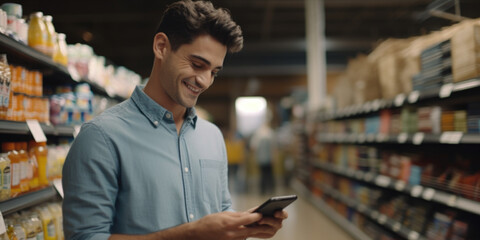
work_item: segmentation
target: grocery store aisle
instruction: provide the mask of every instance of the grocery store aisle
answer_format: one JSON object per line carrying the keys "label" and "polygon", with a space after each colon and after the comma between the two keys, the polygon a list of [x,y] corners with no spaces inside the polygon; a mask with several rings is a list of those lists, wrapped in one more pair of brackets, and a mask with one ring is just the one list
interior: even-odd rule
{"label": "grocery store aisle", "polygon": [[[284,223],[282,228],[272,240],[316,240],[320,239],[325,240],[351,240],[352,238],[337,225],[331,221],[312,205],[300,196],[299,199],[291,205],[286,208],[289,214],[289,218]],[[268,198],[267,196],[260,196],[259,194],[249,193],[244,193],[240,194],[232,193],[234,208],[239,211],[247,210],[260,204]],[[278,190],[274,195],[284,195],[295,194],[294,190],[285,190]]]}

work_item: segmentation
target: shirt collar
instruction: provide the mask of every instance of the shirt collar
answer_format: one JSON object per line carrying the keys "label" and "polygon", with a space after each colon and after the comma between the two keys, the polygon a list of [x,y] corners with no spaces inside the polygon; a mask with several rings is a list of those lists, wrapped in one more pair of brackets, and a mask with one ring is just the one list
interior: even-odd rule
{"label": "shirt collar", "polygon": [[[157,103],[152,99],[143,91],[144,85],[137,85],[131,96],[132,100],[147,119],[151,122],[154,127],[158,127],[159,123],[163,121],[167,123],[173,123],[173,114]],[[194,108],[188,108],[187,111],[185,121],[189,122],[195,129],[196,125],[197,118],[196,112]]]}

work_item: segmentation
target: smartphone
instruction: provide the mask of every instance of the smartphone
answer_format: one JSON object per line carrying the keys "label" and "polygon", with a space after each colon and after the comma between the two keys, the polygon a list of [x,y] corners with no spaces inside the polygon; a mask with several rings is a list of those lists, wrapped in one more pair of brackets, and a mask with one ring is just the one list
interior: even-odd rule
{"label": "smartphone", "polygon": [[283,209],[293,202],[297,199],[297,195],[288,195],[286,196],[280,196],[272,197],[259,206],[254,212],[260,213],[264,216],[273,216],[275,212]]}

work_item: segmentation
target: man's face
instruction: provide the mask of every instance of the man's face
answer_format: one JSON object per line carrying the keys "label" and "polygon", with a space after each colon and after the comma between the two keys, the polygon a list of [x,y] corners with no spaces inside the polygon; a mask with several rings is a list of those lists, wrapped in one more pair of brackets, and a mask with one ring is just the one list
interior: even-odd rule
{"label": "man's face", "polygon": [[164,90],[174,105],[180,105],[187,108],[194,107],[200,94],[210,87],[213,82],[215,76],[222,67],[227,49],[226,47],[209,35],[201,35],[194,40],[191,44],[185,44],[179,47],[176,52],[170,51],[166,57],[162,65],[162,71],[161,83]]}

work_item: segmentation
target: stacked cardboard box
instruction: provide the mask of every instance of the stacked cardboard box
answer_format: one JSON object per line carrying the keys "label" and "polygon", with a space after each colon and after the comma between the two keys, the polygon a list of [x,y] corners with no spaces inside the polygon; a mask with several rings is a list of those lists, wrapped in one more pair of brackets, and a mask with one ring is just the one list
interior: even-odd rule
{"label": "stacked cardboard box", "polygon": [[417,112],[418,116],[418,131],[426,133],[430,133],[439,134],[441,131],[441,107],[437,106],[433,106],[429,107],[422,107],[418,108]]}
{"label": "stacked cardboard box", "polygon": [[452,66],[453,78],[454,82],[466,80],[480,76],[480,21],[474,21],[468,22],[455,33],[451,40],[452,46]]}

